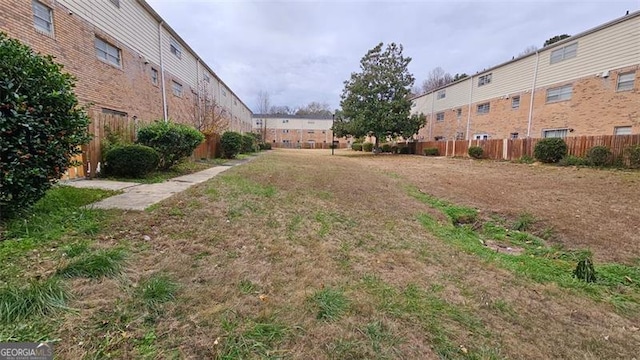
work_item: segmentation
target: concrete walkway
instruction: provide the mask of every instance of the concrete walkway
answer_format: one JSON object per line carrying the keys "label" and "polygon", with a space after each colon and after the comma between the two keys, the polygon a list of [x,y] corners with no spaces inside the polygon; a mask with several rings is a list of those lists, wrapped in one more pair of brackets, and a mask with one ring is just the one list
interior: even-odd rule
{"label": "concrete walkway", "polygon": [[102,209],[117,209],[142,211],[148,207],[161,201],[194,185],[204,182],[233,167],[252,160],[256,157],[252,157],[247,159],[230,161],[224,165],[214,167],[195,173],[174,178],[161,183],[151,184],[142,184],[130,182],[124,182],[104,180],[82,180],[66,182],[65,185],[81,188],[96,188],[110,190],[121,190],[123,193],[86,206],[88,207]]}

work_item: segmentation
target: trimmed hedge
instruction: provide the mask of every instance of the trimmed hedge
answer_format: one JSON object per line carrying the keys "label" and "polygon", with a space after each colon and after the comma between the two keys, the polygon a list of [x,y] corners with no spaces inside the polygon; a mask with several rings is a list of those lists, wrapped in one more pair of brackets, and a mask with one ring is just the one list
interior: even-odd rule
{"label": "trimmed hedge", "polygon": [[58,180],[73,163],[73,156],[81,153],[80,145],[90,142],[90,136],[86,130],[90,120],[86,113],[78,107],[78,100],[73,91],[75,84],[74,77],[63,72],[63,66],[54,62],[53,56],[44,56],[34,53],[32,49],[0,32],[0,138],[0,218],[13,217],[30,206],[45,195],[46,191]]}
{"label": "trimmed hedge", "polygon": [[483,148],[478,146],[471,146],[470,148],[469,146],[468,152],[469,156],[475,159],[481,159],[483,156]]}
{"label": "trimmed hedge", "polygon": [[133,145],[126,145],[113,148],[106,153],[104,157],[105,161],[105,172],[107,175],[128,177],[140,178],[158,168],[160,157],[157,152],[153,148],[143,145],[135,144]]}
{"label": "trimmed hedge", "polygon": [[399,154],[410,154],[410,148],[407,146],[402,146],[401,148],[400,146],[398,150]]}
{"label": "trimmed hedge", "polygon": [[204,135],[194,128],[183,124],[178,124],[170,122],[157,121],[140,129],[137,136],[137,143],[143,145],[148,146],[156,150],[160,158],[159,168],[164,169],[169,168],[191,155],[193,152],[205,139]]}
{"label": "trimmed hedge", "polygon": [[432,147],[428,147],[423,149],[423,154],[426,156],[439,156],[439,152],[438,148]]}
{"label": "trimmed hedge", "polygon": [[608,147],[604,146],[594,146],[588,150],[587,158],[591,163],[592,165],[600,167],[610,164],[612,159],[612,155],[611,151]]}
{"label": "trimmed hedge", "polygon": [[367,152],[372,152],[373,150],[374,144],[370,142],[366,142],[362,144],[362,151]]}
{"label": "trimmed hedge", "polygon": [[634,146],[630,146],[630,147],[626,149],[626,156],[629,163],[629,167],[634,168],[640,168],[640,145],[636,145]]}
{"label": "trimmed hedge", "polygon": [[262,150],[271,150],[272,148],[272,144],[270,143],[260,143],[259,145],[259,149]]}
{"label": "trimmed hedge", "polygon": [[568,151],[567,146],[565,142],[562,138],[546,138],[539,141],[536,145],[534,149],[534,155],[536,159],[544,163],[556,163],[566,156]]}
{"label": "trimmed hedge", "polygon": [[352,150],[357,151],[363,151],[363,144],[361,143],[353,143],[351,146]]}
{"label": "trimmed hedge", "polygon": [[384,153],[388,153],[392,152],[392,148],[391,144],[386,143],[381,146],[381,151]]}
{"label": "trimmed hedge", "polygon": [[231,131],[227,131],[222,135],[221,140],[221,148],[223,157],[230,159],[235,157],[241,152],[243,145],[243,138],[241,134],[236,132]]}
{"label": "trimmed hedge", "polygon": [[244,133],[246,134],[242,134],[242,153],[251,153],[256,151],[256,146],[257,140],[254,135],[249,133]]}

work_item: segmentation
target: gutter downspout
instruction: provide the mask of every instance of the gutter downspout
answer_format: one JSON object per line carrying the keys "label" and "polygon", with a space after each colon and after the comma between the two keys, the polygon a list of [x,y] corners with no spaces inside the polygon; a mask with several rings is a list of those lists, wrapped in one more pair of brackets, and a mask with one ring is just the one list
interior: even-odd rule
{"label": "gutter downspout", "polygon": [[431,111],[430,120],[429,139],[426,141],[431,141],[432,138],[433,140],[432,131],[433,126],[434,118],[433,120],[434,114],[434,106],[435,96],[435,92],[434,90],[431,94],[432,96]]}
{"label": "gutter downspout", "polygon": [[[197,94],[197,108],[198,126],[201,127],[203,123],[204,118],[203,113],[202,106],[200,78],[200,60],[198,57],[196,60],[196,82],[197,90],[196,88]],[[205,103],[205,111],[206,109],[206,101]]]}
{"label": "gutter downspout", "polygon": [[470,91],[469,95],[468,114],[466,130],[466,140],[470,140],[470,128],[471,114],[472,106],[473,86],[473,76],[471,76],[470,79]]}
{"label": "gutter downspout", "polygon": [[530,104],[529,112],[528,117],[527,138],[529,138],[531,130],[533,117],[533,107],[535,90],[536,86],[538,69],[539,65],[539,55],[540,55],[539,51],[536,51],[536,64],[534,74],[531,91]]}
{"label": "gutter downspout", "polygon": [[168,116],[167,99],[166,95],[165,74],[163,58],[162,29],[163,22],[165,21],[161,21],[158,25],[159,50],[160,58],[161,85],[162,94],[163,110],[163,118],[164,122],[168,122]]}

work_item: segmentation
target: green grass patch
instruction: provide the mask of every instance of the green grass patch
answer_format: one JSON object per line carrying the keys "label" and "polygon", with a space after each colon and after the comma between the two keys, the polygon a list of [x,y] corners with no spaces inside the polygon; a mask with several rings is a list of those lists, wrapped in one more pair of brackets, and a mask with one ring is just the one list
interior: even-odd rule
{"label": "green grass patch", "polygon": [[223,183],[231,188],[231,197],[236,198],[240,195],[248,194],[262,197],[271,198],[277,194],[277,189],[271,185],[265,185],[258,183],[240,175],[234,174],[226,174],[220,177],[220,178]]}
{"label": "green grass patch", "polygon": [[354,227],[358,224],[356,222],[339,213],[333,212],[319,211],[315,213],[314,219],[321,225],[318,231],[318,235],[322,237],[326,236],[335,226],[345,229]]}
{"label": "green grass patch", "polygon": [[310,298],[317,310],[316,318],[320,320],[335,321],[345,314],[349,306],[349,300],[345,295],[343,289],[325,288],[315,292]]}
{"label": "green grass patch", "polygon": [[59,280],[52,278],[47,280],[35,281],[31,281],[27,284],[23,286],[13,285],[5,285],[0,288],[0,324],[8,324],[20,322],[24,320],[47,316],[53,312],[53,311],[66,308],[66,302],[69,297],[67,291]]}
{"label": "green grass patch", "polygon": [[254,283],[247,279],[243,279],[239,282],[238,287],[241,293],[246,295],[249,294],[253,294],[257,292],[258,288]]}
{"label": "green grass patch", "polygon": [[140,178],[105,177],[106,180],[110,180],[128,182],[133,182],[146,184],[161,183],[173,178],[190,174],[211,168],[215,163],[215,161],[184,161],[166,170],[156,170]]}
{"label": "green grass patch", "polygon": [[176,293],[180,286],[168,276],[161,274],[155,274],[147,278],[142,280],[137,289],[138,295],[145,305],[151,308],[154,308],[161,304],[175,300]]}
{"label": "green grass patch", "polygon": [[[601,264],[596,266],[596,273],[602,279],[594,283],[587,283],[575,278],[573,272],[578,261],[592,254],[587,250],[568,250],[561,247],[546,247],[534,236],[529,234],[521,235],[501,229],[495,224],[485,225],[483,231],[496,239],[505,238],[525,249],[520,256],[496,252],[482,243],[482,233],[477,232],[467,226],[455,226],[451,224],[441,224],[427,214],[419,214],[418,219],[426,229],[441,239],[469,253],[474,254],[487,261],[492,262],[517,274],[541,283],[555,283],[562,287],[583,293],[597,301],[607,301],[623,312],[640,310],[640,289],[637,285],[640,281],[640,267],[617,264]],[[410,190],[410,194],[420,200],[447,214],[460,212],[461,207],[449,204],[422,193]],[[469,213],[476,210],[466,209]]]}
{"label": "green grass patch", "polygon": [[451,221],[454,225],[474,223],[477,219],[477,210],[466,207],[454,205],[445,201],[424,193],[414,186],[409,186],[407,189],[408,193],[415,198],[443,212]]}
{"label": "green grass patch", "polygon": [[236,320],[223,319],[222,328],[227,332],[223,340],[222,345],[216,358],[228,360],[255,358],[272,359],[282,358],[285,351],[278,351],[277,347],[288,335],[290,331],[286,326],[279,323],[273,318],[250,320],[241,324]]}
{"label": "green grass patch", "polygon": [[72,261],[65,267],[59,270],[58,274],[64,277],[76,277],[99,278],[104,276],[111,277],[120,274],[123,268],[126,255],[124,249],[112,248],[113,249],[99,250],[85,254]]}

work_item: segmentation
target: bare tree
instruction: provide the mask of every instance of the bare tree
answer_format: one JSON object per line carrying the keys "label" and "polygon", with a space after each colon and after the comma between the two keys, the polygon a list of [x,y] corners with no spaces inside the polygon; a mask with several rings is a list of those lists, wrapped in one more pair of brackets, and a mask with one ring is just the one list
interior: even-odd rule
{"label": "bare tree", "polygon": [[196,104],[194,108],[194,126],[207,137],[216,134],[220,134],[228,129],[230,124],[229,114],[224,107],[220,105],[213,95],[208,87],[208,83],[204,82],[199,86],[200,88],[198,92],[199,96],[195,98]]}
{"label": "bare tree", "polygon": [[526,47],[523,51],[519,53],[517,57],[521,57],[535,52],[538,50],[538,47],[534,45],[529,45],[531,46]]}
{"label": "bare tree", "polygon": [[[263,115],[269,113],[271,106],[269,92],[262,90],[258,94],[258,112]],[[258,124],[260,127],[260,134],[262,142],[266,142],[267,128],[267,118],[262,118]]]}
{"label": "bare tree", "polygon": [[426,80],[422,84],[422,92],[427,93],[433,90],[448,84],[452,82],[453,78],[450,74],[446,72],[440,67],[437,67],[432,70],[429,73]]}
{"label": "bare tree", "polygon": [[270,114],[285,115],[292,115],[296,112],[294,110],[287,106],[271,106],[268,113]]}
{"label": "bare tree", "polygon": [[314,101],[305,106],[298,109],[295,114],[298,115],[309,115],[330,116],[332,113],[330,107],[328,103],[322,103]]}

